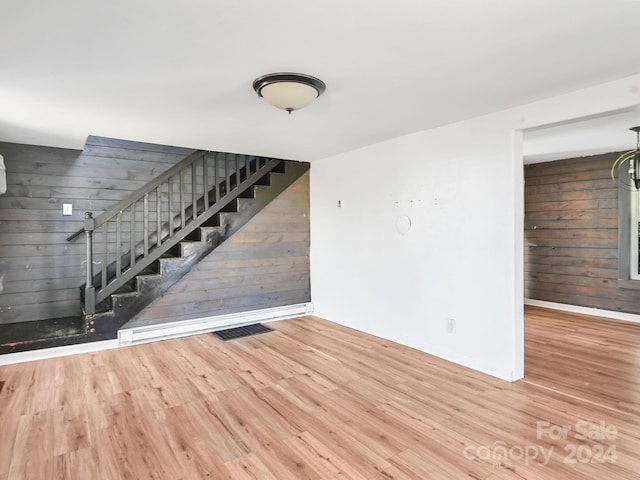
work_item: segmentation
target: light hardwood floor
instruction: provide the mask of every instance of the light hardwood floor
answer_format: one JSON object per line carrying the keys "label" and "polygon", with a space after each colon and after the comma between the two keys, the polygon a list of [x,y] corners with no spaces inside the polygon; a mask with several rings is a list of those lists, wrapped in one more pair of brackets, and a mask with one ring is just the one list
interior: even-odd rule
{"label": "light hardwood floor", "polygon": [[[640,350],[640,327],[530,308],[526,313],[527,379],[513,384],[455,365],[420,352],[313,317],[271,323],[276,332],[225,342],[209,334],[101,352],[0,367],[0,382],[6,381],[0,395],[0,479],[252,479],[267,480],[308,479],[585,479],[640,479],[640,422],[638,417]],[[552,438],[558,426],[572,426],[565,438]],[[575,437],[584,429],[594,438],[581,440]],[[545,465],[542,453],[551,457]]]}

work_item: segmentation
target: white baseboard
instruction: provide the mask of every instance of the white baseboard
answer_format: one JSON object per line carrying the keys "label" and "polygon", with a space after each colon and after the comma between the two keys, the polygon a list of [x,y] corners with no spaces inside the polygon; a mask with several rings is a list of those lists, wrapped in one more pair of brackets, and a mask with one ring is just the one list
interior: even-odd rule
{"label": "white baseboard", "polygon": [[267,322],[307,315],[313,313],[313,303],[305,303],[286,306],[190,320],[119,330],[117,340],[100,341],[14,353],[0,355],[0,366],[76,354],[87,353],[116,348],[132,345],[209,332],[226,328],[246,325],[259,322]]}
{"label": "white baseboard", "polygon": [[577,306],[566,304],[545,301],[532,299],[525,299],[525,305],[529,305],[575,313],[608,318],[635,323],[640,323],[640,315],[622,312],[606,310],[588,307]]}
{"label": "white baseboard", "polygon": [[47,359],[51,358],[78,354],[118,348],[118,340],[110,340],[78,344],[27,351],[0,355],[0,365],[5,365],[24,362]]}
{"label": "white baseboard", "polygon": [[266,322],[307,315],[313,313],[313,303],[308,303],[292,305],[210,317],[145,326],[123,329],[118,332],[118,341],[120,346],[130,345],[210,332],[227,328],[246,325],[258,322]]}

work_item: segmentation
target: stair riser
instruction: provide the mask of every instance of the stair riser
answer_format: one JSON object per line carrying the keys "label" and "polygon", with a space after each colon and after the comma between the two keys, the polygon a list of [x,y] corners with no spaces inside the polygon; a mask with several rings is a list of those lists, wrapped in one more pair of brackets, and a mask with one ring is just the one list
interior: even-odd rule
{"label": "stair riser", "polygon": [[160,275],[156,275],[152,276],[143,276],[137,277],[137,291],[144,295],[144,294],[148,294],[153,293],[158,286],[162,284],[164,278]]}
{"label": "stair riser", "polygon": [[103,312],[92,315],[86,317],[87,327],[89,333],[94,334],[100,334],[114,331],[111,326],[115,320],[115,316],[113,311],[108,312]]}
{"label": "stair riser", "polygon": [[190,256],[198,252],[202,247],[202,242],[180,242],[180,257],[185,258]]}
{"label": "stair riser", "polygon": [[224,237],[224,232],[226,228],[223,226],[219,226],[215,227],[199,227],[199,235],[195,235],[200,239],[198,242],[191,241],[185,242],[184,241],[179,243],[180,251],[180,256],[184,258],[198,252],[202,247],[202,243],[209,242],[215,242]]}
{"label": "stair riser", "polygon": [[182,269],[185,259],[180,257],[176,258],[162,258],[158,260],[159,264],[159,274],[163,276],[170,275],[174,272]]}
{"label": "stair riser", "polygon": [[200,227],[201,235],[201,240],[205,242],[215,242],[224,238],[225,228],[220,226],[215,227]]}

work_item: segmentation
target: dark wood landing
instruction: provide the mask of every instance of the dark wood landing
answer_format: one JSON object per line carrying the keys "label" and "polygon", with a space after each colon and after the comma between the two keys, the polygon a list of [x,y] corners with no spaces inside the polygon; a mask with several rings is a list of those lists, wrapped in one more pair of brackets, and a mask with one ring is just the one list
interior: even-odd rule
{"label": "dark wood landing", "polygon": [[86,333],[83,319],[79,317],[66,317],[60,318],[0,325],[0,354],[13,353],[68,345],[80,343],[84,343],[112,338],[116,338],[117,333],[98,335]]}

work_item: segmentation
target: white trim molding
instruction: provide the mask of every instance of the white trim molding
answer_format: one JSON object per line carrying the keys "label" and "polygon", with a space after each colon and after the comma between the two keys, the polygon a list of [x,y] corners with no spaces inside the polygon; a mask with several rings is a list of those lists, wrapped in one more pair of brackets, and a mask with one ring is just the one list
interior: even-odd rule
{"label": "white trim molding", "polygon": [[599,309],[595,308],[578,306],[567,304],[558,303],[532,299],[525,299],[525,305],[529,305],[575,313],[601,317],[605,317],[610,319],[636,323],[640,323],[640,315],[622,312]]}
{"label": "white trim molding", "polygon": [[77,344],[72,345],[40,349],[21,352],[4,354],[0,355],[0,365],[5,365],[33,361],[78,354],[95,352],[98,351],[118,348],[118,340],[110,340]]}
{"label": "white trim molding", "polygon": [[206,317],[197,319],[163,323],[155,325],[142,326],[118,330],[118,341],[120,346],[124,346],[210,332],[227,328],[241,326],[261,322],[267,322],[313,314],[313,303],[308,303],[291,305],[217,316]]}

